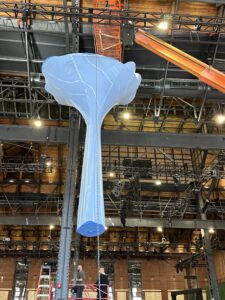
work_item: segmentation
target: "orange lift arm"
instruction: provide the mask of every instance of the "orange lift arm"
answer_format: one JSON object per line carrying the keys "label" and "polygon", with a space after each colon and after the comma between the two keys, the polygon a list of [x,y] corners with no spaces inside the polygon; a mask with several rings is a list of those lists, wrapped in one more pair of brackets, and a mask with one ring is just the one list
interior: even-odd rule
{"label": "orange lift arm", "polygon": [[171,45],[167,43],[140,29],[139,28],[135,35],[135,42],[140,45],[156,54],[156,55],[160,56],[170,62],[185,70],[199,78],[203,82],[225,94],[225,74],[208,65],[193,57]]}

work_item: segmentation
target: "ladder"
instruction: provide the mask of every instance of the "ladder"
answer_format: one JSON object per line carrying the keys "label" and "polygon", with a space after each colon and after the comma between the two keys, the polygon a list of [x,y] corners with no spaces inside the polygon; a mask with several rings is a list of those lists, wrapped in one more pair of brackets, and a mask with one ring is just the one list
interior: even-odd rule
{"label": "ladder", "polygon": [[41,267],[37,290],[36,295],[36,300],[51,300],[51,293],[52,295],[51,287],[51,267],[49,266],[42,265]]}
{"label": "ladder", "polygon": [[[120,61],[122,60],[122,50],[121,35],[121,31],[120,26],[112,24],[118,22],[113,20],[111,25],[98,24],[94,24],[94,33],[95,47],[96,53],[107,56],[112,57]],[[117,10],[121,10],[122,6],[121,4],[121,0],[94,0],[95,2],[95,6],[96,8],[100,7],[104,7],[109,9],[113,11],[114,10],[116,11],[111,13],[116,16],[118,14]],[[106,9],[105,14],[107,14],[107,10]]]}

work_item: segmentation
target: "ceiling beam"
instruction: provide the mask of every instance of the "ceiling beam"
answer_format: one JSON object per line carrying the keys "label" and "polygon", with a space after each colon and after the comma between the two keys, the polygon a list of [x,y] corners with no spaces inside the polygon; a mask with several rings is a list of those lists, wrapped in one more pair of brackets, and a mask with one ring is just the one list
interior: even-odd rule
{"label": "ceiling beam", "polygon": [[18,216],[20,215],[15,216],[11,216],[7,215],[9,216],[1,216],[0,219],[0,225],[9,225],[32,226],[42,226],[47,225],[45,226],[52,225],[60,225],[61,223],[61,218],[60,216],[42,215],[30,215]]}
{"label": "ceiling beam", "polygon": [[[115,145],[138,146],[157,147],[161,147],[186,148],[193,149],[197,148],[202,149],[225,149],[225,135],[217,135],[195,134],[185,134],[167,133],[155,132],[157,133],[148,132],[118,131],[102,131],[102,144]],[[0,138],[1,141],[1,135]]]}
{"label": "ceiling beam", "polygon": [[[172,220],[155,218],[126,218],[126,227],[158,227],[160,226],[164,228],[191,229],[207,229],[211,227],[215,229],[220,229],[225,230],[225,222],[222,220],[202,220],[198,219],[188,220],[180,220],[176,219]],[[26,215],[28,216],[1,216],[0,221],[0,225],[30,226],[43,226],[54,225],[56,226],[61,224],[61,216],[42,215],[38,215],[34,216]],[[118,227],[122,226],[121,222],[119,217],[111,217],[110,219],[106,217],[106,225],[109,226],[118,226]],[[73,223],[76,224],[76,219]]]}
{"label": "ceiling beam", "polygon": [[[164,228],[195,229],[208,229],[211,227],[215,229],[225,229],[225,222],[221,220],[205,220],[195,219],[191,220],[177,219],[171,220],[159,218],[127,218],[126,221],[126,226],[129,227],[160,227],[160,226]],[[112,218],[109,221],[107,217],[106,219],[106,225],[111,227],[113,222],[114,226],[122,226],[119,218]]]}
{"label": "ceiling beam", "polygon": [[[186,134],[168,133],[154,132],[114,131],[102,130],[102,144],[113,145],[135,146],[158,147],[186,148],[193,149],[197,148],[202,149],[225,149],[225,135],[201,134]],[[51,126],[47,127],[37,128],[30,126],[6,125],[0,125],[0,141],[29,142],[46,143],[44,142],[62,144],[66,144],[68,140],[68,128]]]}
{"label": "ceiling beam", "polygon": [[3,143],[4,141],[25,142],[32,142],[43,143],[47,142],[49,143],[66,144],[68,140],[68,128],[64,127],[46,126],[44,126],[40,128],[36,128],[32,126],[28,126],[8,125],[0,125],[0,135],[3,139],[0,139]]}

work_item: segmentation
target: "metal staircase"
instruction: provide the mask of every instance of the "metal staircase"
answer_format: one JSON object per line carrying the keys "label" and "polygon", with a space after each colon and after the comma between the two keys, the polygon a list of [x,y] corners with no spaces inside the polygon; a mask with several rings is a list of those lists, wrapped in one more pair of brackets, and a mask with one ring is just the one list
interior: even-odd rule
{"label": "metal staircase", "polygon": [[[104,25],[104,23],[94,25],[95,48],[96,52],[97,53],[105,56],[112,57],[120,61],[122,60],[122,53],[121,32],[121,28],[117,25],[112,24],[120,22],[116,20],[112,20],[110,25]],[[98,8],[102,8],[102,7],[106,8],[105,14],[109,14],[114,16],[118,15],[117,10],[121,10],[122,6],[121,4],[121,0],[95,0],[95,7]]]}
{"label": "metal staircase", "polygon": [[50,300],[52,299],[51,284],[51,268],[52,267],[43,265],[41,268],[38,284],[38,286],[36,296],[36,300]]}

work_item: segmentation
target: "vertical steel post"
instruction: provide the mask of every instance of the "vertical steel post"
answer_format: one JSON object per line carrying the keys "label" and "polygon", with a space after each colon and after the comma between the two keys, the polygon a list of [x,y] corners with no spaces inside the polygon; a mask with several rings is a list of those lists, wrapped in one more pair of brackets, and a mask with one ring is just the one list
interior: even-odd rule
{"label": "vertical steel post", "polygon": [[[69,26],[68,17],[65,13],[64,20],[65,36],[66,52],[66,53],[70,53],[70,47],[69,32]],[[63,0],[64,11],[67,12],[67,0]]]}
{"label": "vertical steel post", "polygon": [[[72,20],[72,48],[74,53],[79,53],[79,36],[80,30],[79,17],[74,17],[73,15]],[[80,6],[80,0],[72,0],[72,4],[74,7],[74,12],[80,13],[79,12],[79,10],[75,8],[79,8]]]}
{"label": "vertical steel post", "polygon": [[31,85],[30,68],[30,59],[29,54],[28,37],[28,32],[26,26],[24,30],[25,36],[25,46],[26,56],[27,68],[28,84],[29,99],[30,105],[30,117],[34,116],[33,115],[33,106],[32,102]]}
{"label": "vertical steel post", "polygon": [[65,181],[65,190],[64,195],[62,216],[61,225],[60,241],[58,259],[57,275],[56,298],[58,300],[68,300],[69,270],[69,266],[71,254],[71,239],[73,227],[74,200],[75,196],[75,186],[76,176],[77,158],[79,143],[79,135],[80,119],[77,112],[71,114],[70,119],[69,137],[68,144],[68,155],[66,172]]}
{"label": "vertical steel post", "polygon": [[[208,272],[210,288],[211,295],[213,300],[220,300],[219,290],[217,281],[215,268],[213,254],[213,249],[212,249],[210,236],[207,230],[202,229],[203,241],[205,252],[208,270]],[[199,212],[202,220],[207,220],[207,218],[206,214],[202,212],[202,207],[203,209],[204,205],[203,199],[201,193],[199,193],[198,196]]]}

